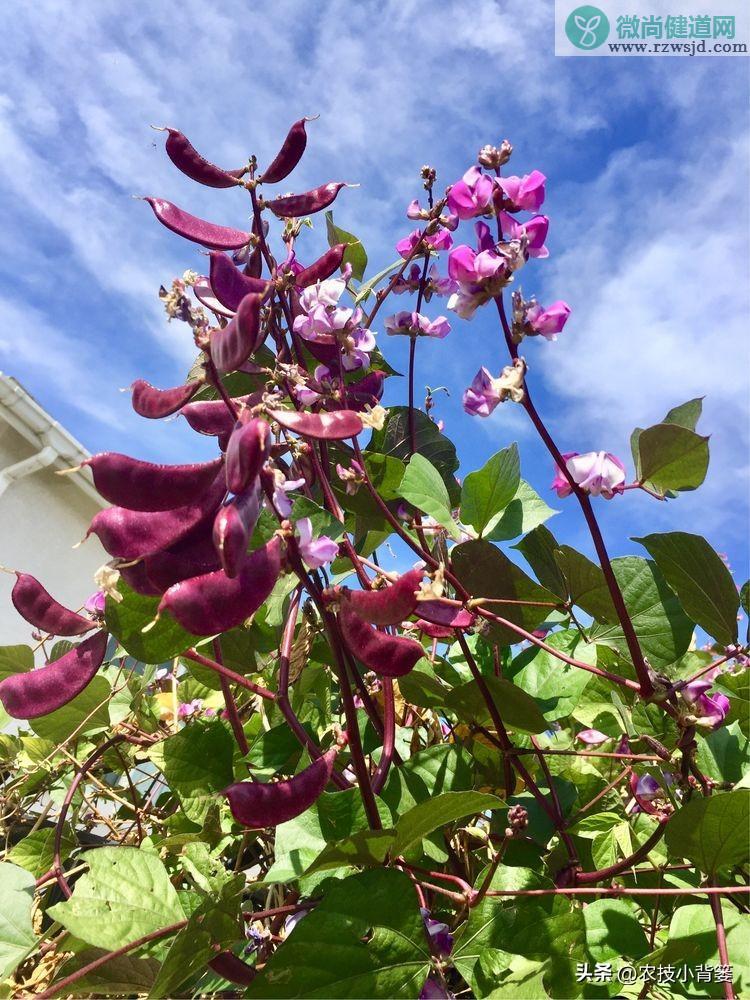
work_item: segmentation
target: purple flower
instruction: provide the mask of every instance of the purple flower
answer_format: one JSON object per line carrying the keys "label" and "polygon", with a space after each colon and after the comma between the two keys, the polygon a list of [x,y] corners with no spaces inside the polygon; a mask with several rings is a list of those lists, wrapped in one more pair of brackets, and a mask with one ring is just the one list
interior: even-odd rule
{"label": "purple flower", "polygon": [[200,712],[203,704],[201,699],[194,699],[193,701],[186,703],[181,703],[178,708],[178,717],[181,719],[186,719]]}
{"label": "purple flower", "polygon": [[500,292],[511,279],[512,271],[524,261],[509,244],[496,244],[486,223],[478,222],[475,227],[477,236],[477,251],[466,245],[459,245],[450,253],[448,267],[449,277],[458,283],[458,289],[448,301],[448,307],[465,319],[471,318],[478,307]]}
{"label": "purple flower", "polygon": [[490,371],[484,366],[478,371],[469,387],[465,390],[462,400],[464,410],[468,415],[485,417],[489,416],[499,404],[509,398],[514,402],[522,402],[524,397],[523,379],[525,372],[525,364],[518,358],[513,365],[505,367],[497,378],[493,377]]}
{"label": "purple flower", "polygon": [[440,316],[433,320],[429,320],[426,316],[416,312],[401,311],[386,319],[384,324],[387,334],[392,335],[425,336],[442,339],[450,332],[450,326],[445,316]]}
{"label": "purple flower", "polygon": [[586,729],[577,734],[576,739],[589,746],[598,746],[611,739],[607,735],[595,729]]}
{"label": "purple flower", "polygon": [[[426,236],[422,244],[422,251],[428,250],[428,248],[437,252],[450,249],[453,243],[452,237],[447,230],[441,229],[436,233]],[[414,230],[406,237],[399,241],[396,245],[396,249],[400,256],[407,260],[410,257],[420,242],[422,235],[421,230]]]}
{"label": "purple flower", "polygon": [[[458,286],[454,280],[448,277],[441,277],[438,271],[437,265],[433,264],[428,273],[428,277],[424,287],[424,301],[429,302],[433,294],[441,296],[449,295],[456,291]],[[402,294],[407,292],[416,293],[420,285],[422,269],[419,264],[413,263],[407,271],[395,281],[393,288],[393,294]]]}
{"label": "purple flower", "polygon": [[526,320],[532,331],[543,336],[549,340],[555,340],[564,327],[569,317],[571,311],[569,305],[561,300],[553,302],[548,308],[541,307],[535,300],[529,303],[526,312]]}
{"label": "purple flower", "polygon": [[[595,496],[602,496],[609,500],[617,493],[621,493],[625,478],[625,468],[621,461],[612,454],[601,451],[582,454],[573,452],[562,454],[566,467],[572,478],[582,491]],[[558,466],[551,487],[561,499],[572,493],[572,488]]]}
{"label": "purple flower", "polygon": [[425,218],[425,212],[422,208],[418,200],[414,198],[407,207],[406,216],[413,221]]}
{"label": "purple flower", "polygon": [[689,682],[682,691],[681,695],[691,714],[696,717],[695,725],[716,730],[723,724],[731,706],[729,698],[718,692],[708,695],[713,682],[705,679]]}
{"label": "purple flower", "polygon": [[316,569],[332,561],[338,555],[338,544],[327,536],[321,535],[315,540],[312,536],[312,523],[310,518],[303,518],[296,522],[299,551],[306,565],[311,569]]}
{"label": "purple flower", "polygon": [[523,177],[511,176],[497,179],[496,183],[505,196],[508,211],[516,211],[525,210],[534,212],[538,211],[544,201],[546,177],[539,170],[535,170]]}
{"label": "purple flower", "polygon": [[549,252],[544,243],[549,229],[549,220],[546,216],[540,215],[535,216],[523,223],[519,222],[506,212],[501,212],[499,216],[505,236],[510,240],[527,240],[526,251],[530,258],[545,258],[549,256]]}
{"label": "purple flower", "polygon": [[472,166],[463,176],[461,180],[452,185],[448,193],[447,204],[448,210],[462,220],[466,220],[481,215],[488,210],[492,200],[494,189],[494,184],[492,178],[482,172],[478,166]]}
{"label": "purple flower", "polygon": [[663,786],[654,776],[647,774],[639,777],[635,773],[631,775],[630,782],[631,792],[636,801],[633,812],[645,812],[653,815],[662,814],[667,810],[671,810],[671,805],[664,786],[672,787],[676,784],[674,775],[669,772],[662,772]]}
{"label": "purple flower", "polygon": [[428,909],[421,907],[420,910],[423,918],[428,939],[432,953],[437,957],[446,957],[450,955],[452,951],[454,943],[454,939],[452,934],[448,925],[431,917]]}
{"label": "purple flower", "polygon": [[285,518],[290,516],[292,508],[292,504],[287,495],[291,491],[298,489],[306,483],[303,477],[295,480],[286,480],[280,470],[276,469],[274,471],[275,485],[272,497],[274,507],[280,516]]}
{"label": "purple flower", "polygon": [[443,980],[435,974],[431,974],[426,979],[419,996],[419,1000],[452,1000],[453,996],[448,990]]}
{"label": "purple flower", "polygon": [[104,616],[106,595],[104,591],[99,590],[92,594],[87,600],[84,605],[84,610],[94,616],[99,617]]}

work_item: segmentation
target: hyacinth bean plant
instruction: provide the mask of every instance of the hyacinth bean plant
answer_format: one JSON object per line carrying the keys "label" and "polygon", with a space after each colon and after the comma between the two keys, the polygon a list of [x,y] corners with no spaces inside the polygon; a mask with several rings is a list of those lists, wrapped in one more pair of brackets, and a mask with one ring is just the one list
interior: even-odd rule
{"label": "hyacinth bean plant", "polygon": [[[106,506],[89,526],[112,559],[97,574],[97,592],[73,612],[19,566],[11,597],[35,644],[0,649],[0,701],[14,723],[2,737],[4,854],[0,869],[0,962],[6,996],[490,997],[739,996],[748,988],[748,713],[747,584],[738,589],[724,561],[699,534],[674,531],[633,539],[633,555],[611,559],[596,510],[644,490],[655,505],[701,485],[708,465],[708,439],[696,430],[701,400],[676,405],[659,424],[632,432],[632,464],[611,453],[563,451],[534,405],[526,358],[538,350],[564,350],[569,305],[523,298],[517,272],[543,266],[548,223],[542,173],[512,174],[510,143],[484,147],[462,178],[440,189],[433,168],[423,167],[393,265],[365,281],[366,254],[358,239],[321,216],[348,185],[332,182],[301,194],[279,193],[307,146],[306,119],[294,123],[273,163],[223,170],[200,156],[181,132],[166,128],[166,154],[188,178],[236,197],[238,229],[213,224],[159,198],[145,198],[159,223],[186,240],[185,274],[159,290],[165,309],[200,352],[190,373],[170,389],[134,382],[131,405],[146,420],[178,417],[215,450],[195,465],[158,465],[116,453],[97,454],[85,462]],[[509,443],[458,481],[456,450],[434,418],[435,400],[417,400],[419,339],[447,337],[482,310],[497,320],[497,349],[465,390],[461,432],[499,408],[520,407],[549,451],[550,498],[580,509],[597,561],[558,540],[545,523],[554,512],[521,476],[518,451]],[[409,338],[408,373],[400,382],[382,354],[389,335]],[[381,405],[387,379],[405,386],[405,405]]]}

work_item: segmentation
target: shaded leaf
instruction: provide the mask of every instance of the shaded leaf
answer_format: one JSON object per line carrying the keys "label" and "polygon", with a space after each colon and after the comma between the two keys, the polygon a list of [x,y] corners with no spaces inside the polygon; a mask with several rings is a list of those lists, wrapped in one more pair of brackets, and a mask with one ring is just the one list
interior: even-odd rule
{"label": "shaded leaf", "polygon": [[[169,615],[162,616],[156,621],[157,609],[161,598],[138,595],[121,578],[117,589],[124,599],[119,603],[108,597],[105,608],[105,621],[108,629],[128,653],[136,659],[146,664],[160,664],[175,657],[200,640],[186,631]],[[147,631],[143,631],[145,627],[153,625]]]}
{"label": "shaded leaf", "polygon": [[357,237],[334,224],[332,211],[325,211],[327,237],[329,246],[332,247],[342,243],[347,244],[342,263],[349,263],[352,268],[352,275],[355,280],[362,281],[368,260],[367,254],[363,245]]}
{"label": "shaded leaf", "polygon": [[750,852],[747,832],[750,827],[750,789],[740,789],[734,791],[691,800],[671,818],[666,831],[666,842],[672,854],[690,859],[705,873],[712,876],[720,869],[745,862]]}
{"label": "shaded leaf", "polygon": [[36,937],[32,927],[31,913],[34,896],[34,877],[29,872],[8,862],[0,862],[0,895],[2,899],[0,910],[0,980],[5,979],[16,967],[30,949],[35,945]]}
{"label": "shaded leaf", "polygon": [[510,502],[494,525],[485,535],[488,540],[495,541],[509,540],[532,530],[559,512],[551,508],[525,480],[521,479],[515,496]]}

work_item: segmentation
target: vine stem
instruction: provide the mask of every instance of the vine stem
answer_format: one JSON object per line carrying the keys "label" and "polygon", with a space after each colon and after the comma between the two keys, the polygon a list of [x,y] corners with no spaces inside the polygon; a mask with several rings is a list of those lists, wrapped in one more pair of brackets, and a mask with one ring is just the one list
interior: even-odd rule
{"label": "vine stem", "polygon": [[[533,404],[527,384],[522,405],[561,472],[567,480],[581,508],[596,550],[610,595],[612,599],[639,682],[641,695],[645,700],[654,693],[648,666],[645,660],[619,585],[616,579],[602,534],[588,495],[584,493],[573,479],[558,448]],[[518,357],[518,347],[513,341],[505,310],[503,297],[500,293],[495,300],[509,353],[514,360]]]}
{"label": "vine stem", "polygon": [[194,648],[190,648],[180,655],[210,669],[229,680],[231,680],[255,694],[267,700],[275,700],[276,696],[273,692],[249,680],[244,676],[225,666],[197,652]]}
{"label": "vine stem", "polygon": [[652,888],[638,887],[622,887],[579,886],[573,887],[525,890],[489,890],[485,895],[496,897],[526,897],[558,895],[568,895],[639,896],[677,896],[706,894],[710,897],[737,893],[746,894],[750,893],[750,886],[698,887],[685,888],[667,887]]}
{"label": "vine stem", "polygon": [[[709,899],[716,928],[716,934],[719,956],[721,965],[726,966],[730,965],[721,901],[718,895],[712,895]],[[735,1000],[734,984],[730,981],[723,983],[725,1000]]]}
{"label": "vine stem", "polygon": [[[230,686],[229,680],[223,674],[219,674],[219,678],[225,703],[227,714],[238,746],[244,758],[249,752],[249,746],[239,715],[236,702]],[[213,640],[214,655],[217,663],[223,666],[223,663],[220,638],[218,637]]]}
{"label": "vine stem", "polygon": [[600,881],[619,875],[635,865],[639,861],[645,858],[664,835],[668,821],[665,819],[660,821],[658,827],[644,843],[630,856],[606,868],[597,871],[577,874],[577,884],[584,885]]}

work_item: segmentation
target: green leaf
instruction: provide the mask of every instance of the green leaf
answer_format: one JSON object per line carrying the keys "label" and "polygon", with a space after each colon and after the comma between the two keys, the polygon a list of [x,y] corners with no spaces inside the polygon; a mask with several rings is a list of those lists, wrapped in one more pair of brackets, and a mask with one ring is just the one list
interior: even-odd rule
{"label": "green leaf", "polygon": [[78,736],[107,730],[110,726],[109,704],[112,698],[112,689],[108,680],[100,673],[72,700],[50,714],[31,720],[30,726],[37,735],[56,744],[62,743],[75,732]]}
{"label": "green leaf", "polygon": [[194,721],[174,735],[168,737],[151,748],[149,755],[162,772],[167,782],[179,798],[185,814],[195,823],[202,823],[210,804],[223,789],[233,782],[233,740],[225,725],[219,719],[210,722]]}
{"label": "green leaf", "polygon": [[432,832],[458,820],[478,813],[503,807],[505,803],[495,795],[473,791],[455,791],[442,793],[416,805],[400,817],[395,825],[396,839],[391,851],[393,857],[399,856]]}
{"label": "green leaf", "polygon": [[[685,614],[678,600],[653,562],[637,557],[625,557],[612,560],[613,571],[622,592],[643,652],[653,667],[658,669],[673,663],[687,651],[693,632],[693,623]],[[592,640],[615,648],[624,656],[629,655],[620,624],[594,626],[590,634]]]}
{"label": "green leaf", "polygon": [[[81,996],[90,994],[97,997],[149,994],[158,973],[160,964],[156,958],[137,957],[130,953],[114,958],[108,958],[106,962],[76,981],[76,994]],[[67,976],[109,953],[103,949],[87,948],[77,953],[62,968],[60,974]]]}
{"label": "green leaf", "polygon": [[697,755],[697,764],[701,771],[714,781],[736,783],[750,770],[750,740],[741,730],[739,722],[735,721],[705,735],[707,736],[698,742]]}
{"label": "green leaf", "polygon": [[542,525],[538,525],[512,547],[521,552],[542,585],[562,600],[568,600],[568,587],[566,579],[555,556],[560,547],[552,532]]}
{"label": "green leaf", "polygon": [[[476,598],[482,597],[494,600],[540,602],[539,606],[512,604],[488,605],[489,610],[529,631],[545,620],[553,608],[549,606],[557,602],[556,596],[532,580],[497,547],[484,540],[471,540],[455,546],[451,553],[454,573],[467,590]],[[519,635],[509,628],[492,623],[489,630],[493,640],[505,646],[519,641]]]}
{"label": "green leaf", "polygon": [[492,530],[501,514],[516,495],[520,481],[520,462],[516,443],[496,453],[480,470],[471,473],[464,479],[461,495],[461,522],[475,528],[480,535],[487,529]]}
{"label": "green leaf", "polygon": [[[414,413],[416,444],[416,451],[430,461],[439,471],[448,489],[452,503],[451,485],[458,493],[453,476],[459,465],[455,447],[449,439],[441,433],[436,424],[422,410],[416,409]],[[365,453],[366,457],[374,453],[391,456],[407,462],[411,454],[411,447],[409,429],[409,408],[405,406],[397,406],[388,408],[388,415],[381,431],[374,431]]]}
{"label": "green leaf", "polygon": [[750,827],[750,789],[741,789],[726,793],[715,794],[708,798],[693,799],[676,812],[669,822],[666,832],[666,842],[671,854],[692,860],[707,875],[714,876],[717,870],[746,862],[750,851],[747,832]]}
{"label": "green leaf", "polygon": [[[507,679],[485,675],[484,680],[505,724],[511,729],[534,733],[544,732],[549,726],[538,705],[530,695]],[[472,680],[451,690],[446,697],[445,706],[466,721],[475,721],[481,724],[492,726],[492,720],[476,681]]]}
{"label": "green leaf", "polygon": [[642,431],[637,440],[639,477],[641,481],[663,495],[669,491],[694,490],[705,480],[709,459],[708,437],[704,437],[685,427],[671,423],[661,423]]}
{"label": "green leaf", "polygon": [[445,705],[445,699],[450,689],[435,676],[433,668],[426,658],[421,658],[410,673],[399,679],[399,689],[405,700],[410,704],[426,708],[441,707]]}
{"label": "green leaf", "polygon": [[33,875],[14,864],[0,861],[0,896],[2,903],[0,910],[0,981],[10,975],[36,942],[36,936],[32,927],[31,913],[34,897],[35,880]]}
{"label": "green leaf", "polygon": [[20,644],[8,646],[0,646],[0,680],[17,673],[26,672],[34,668],[34,651],[27,645]]}
{"label": "green leaf", "polygon": [[586,934],[586,946],[594,962],[605,962],[624,956],[631,959],[640,958],[649,952],[648,940],[638,920],[639,909],[631,901],[624,899],[600,899],[589,903],[583,911]]}
{"label": "green leaf", "polygon": [[617,622],[617,614],[601,567],[574,549],[566,545],[561,545],[555,555],[555,559],[567,583],[569,596],[572,602],[598,621],[608,623]]}
{"label": "green leaf", "polygon": [[250,998],[296,998],[417,997],[429,971],[431,961],[421,915],[415,903],[414,890],[408,877],[397,870],[378,868],[335,882],[315,909],[299,922],[289,937],[275,952],[262,974],[255,979],[244,996]]}
{"label": "green leaf", "polygon": [[442,744],[422,750],[413,755],[400,766],[392,769],[380,796],[390,811],[394,821],[413,807],[431,797],[437,796],[444,792],[469,790],[472,785],[472,761],[467,751],[461,747]]}
{"label": "green leaf", "polygon": [[451,515],[449,494],[446,487],[437,469],[422,454],[414,454],[409,461],[400,486],[400,495],[420,510],[432,517],[440,524],[447,528],[452,537],[460,539],[460,532]]}
{"label": "green leaf", "polygon": [[558,512],[550,507],[525,480],[521,479],[514,498],[510,502],[494,525],[485,535],[488,540],[495,541],[502,541],[515,538],[522,534],[530,532]]}
{"label": "green leaf", "polygon": [[362,280],[367,265],[368,259],[365,249],[360,240],[352,234],[334,224],[332,211],[326,211],[325,215],[328,244],[332,247],[338,244],[344,243],[348,245],[342,263],[349,263],[352,268],[352,276],[358,281]]}
{"label": "green leaf", "polygon": [[[54,859],[55,826],[41,828],[31,833],[16,843],[7,855],[7,860],[31,873],[37,878],[49,871]],[[65,861],[77,844],[75,840],[71,835],[70,829],[66,824],[61,843],[61,859]]]}
{"label": "green leaf", "polygon": [[100,848],[82,855],[90,870],[78,879],[72,898],[48,908],[48,913],[74,935],[91,945],[113,951],[145,935],[185,919],[176,890],[172,885],[165,867],[157,855],[135,847],[120,846]]}
{"label": "green leaf", "polygon": [[669,410],[662,422],[668,424],[676,424],[694,431],[702,412],[702,407],[703,397],[697,397]]}
{"label": "green leaf", "polygon": [[395,832],[389,829],[373,830],[368,829],[359,831],[341,840],[328,844],[321,852],[307,870],[305,874],[345,867],[364,867],[382,864],[391,849],[395,839]]}
{"label": "green leaf", "polygon": [[[545,719],[549,722],[566,717],[576,708],[585,689],[594,676],[590,673],[561,661],[545,650],[533,647],[520,653],[512,665],[514,683],[538,702]],[[552,647],[592,665],[596,664],[596,647],[581,641],[578,633],[571,630],[554,633],[546,640]]]}
{"label": "green leaf", "polygon": [[[108,629],[131,656],[146,664],[160,664],[177,656],[201,640],[185,631],[170,615],[165,615],[156,620],[157,610],[161,598],[139,595],[128,586],[121,578],[117,589],[124,599],[119,603],[108,597],[105,606],[105,621]],[[152,626],[145,631],[146,626]]]}
{"label": "green leaf", "polygon": [[355,304],[365,301],[384,278],[404,264],[403,258],[399,257],[398,259],[381,270],[373,277],[361,285],[354,297]]}
{"label": "green leaf", "polygon": [[683,532],[669,532],[632,539],[643,545],[655,561],[669,585],[676,593],[686,613],[707,632],[725,646],[737,641],[737,616],[740,601],[736,586],[726,565],[702,536]]}

